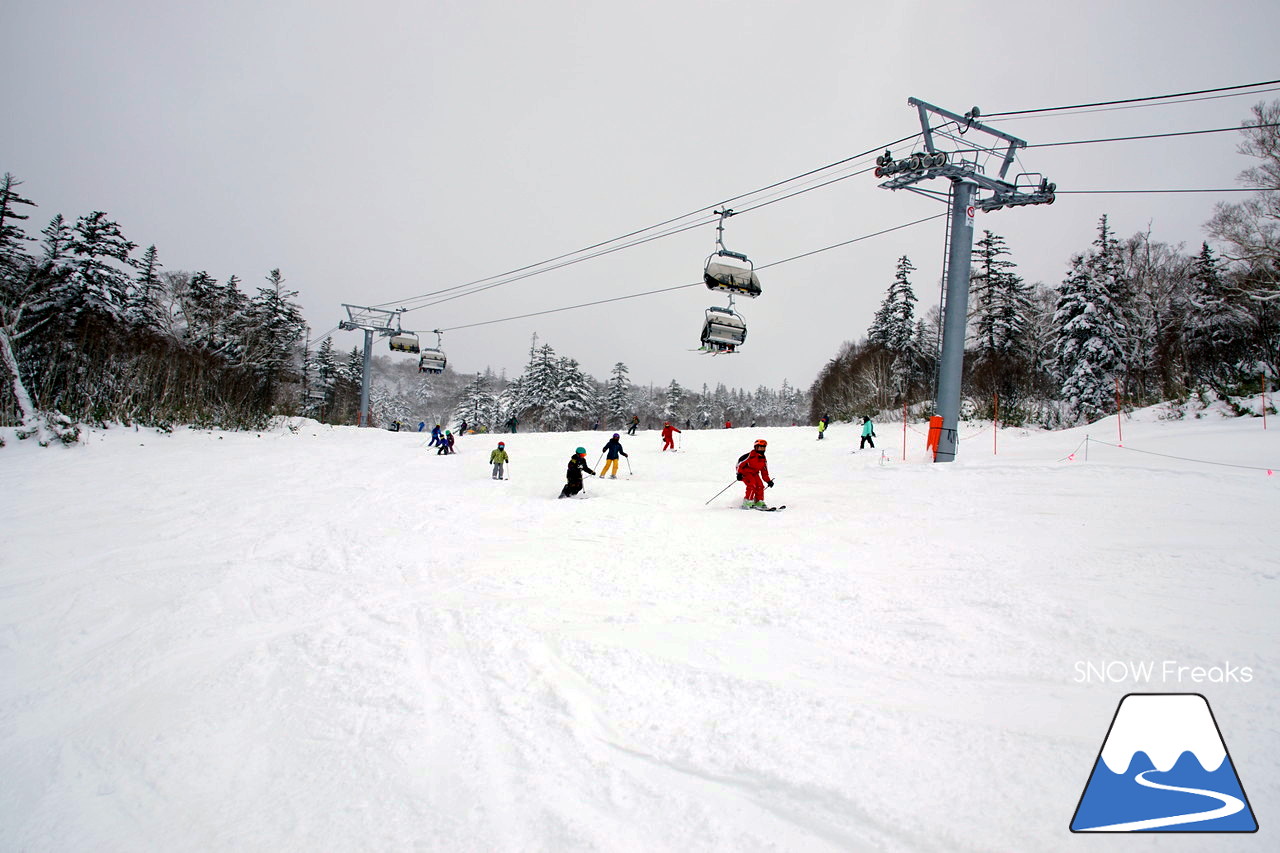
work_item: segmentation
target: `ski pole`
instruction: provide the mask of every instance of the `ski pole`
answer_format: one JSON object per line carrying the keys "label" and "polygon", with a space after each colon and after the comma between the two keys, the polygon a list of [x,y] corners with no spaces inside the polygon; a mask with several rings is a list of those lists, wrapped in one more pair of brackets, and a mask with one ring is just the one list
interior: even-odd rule
{"label": "ski pole", "polygon": [[717,498],[726,491],[734,485],[738,481],[736,480],[731,482],[727,486],[720,490],[719,492],[706,502],[705,501],[704,506],[708,504],[713,500]]}
{"label": "ski pole", "polygon": [[628,472],[629,474],[633,474],[632,468],[631,468],[629,460],[629,456],[625,456],[626,459],[628,467]]}
{"label": "ski pole", "polygon": [[599,468],[601,460],[604,458],[604,453],[603,450],[597,460],[597,464],[595,467]]}

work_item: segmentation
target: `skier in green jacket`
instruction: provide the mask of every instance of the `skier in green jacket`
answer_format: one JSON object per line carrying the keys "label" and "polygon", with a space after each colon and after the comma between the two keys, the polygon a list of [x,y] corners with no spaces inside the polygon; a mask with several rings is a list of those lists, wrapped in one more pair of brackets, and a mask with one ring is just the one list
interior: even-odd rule
{"label": "skier in green jacket", "polygon": [[874,425],[868,416],[864,416],[861,431],[861,437],[859,449],[863,449],[869,444],[873,450],[875,446],[873,440],[875,436]]}
{"label": "skier in green jacket", "polygon": [[505,450],[505,446],[504,442],[499,442],[496,449],[491,452],[490,461],[493,466],[491,478],[499,480],[505,479],[504,474],[504,467],[505,463],[509,462],[509,456]]}

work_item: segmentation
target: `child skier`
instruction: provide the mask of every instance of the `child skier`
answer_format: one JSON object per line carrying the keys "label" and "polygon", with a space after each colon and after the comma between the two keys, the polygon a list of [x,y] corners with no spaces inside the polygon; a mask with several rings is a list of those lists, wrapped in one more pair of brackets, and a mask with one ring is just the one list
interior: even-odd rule
{"label": "child skier", "polygon": [[869,444],[872,449],[875,447],[873,439],[875,436],[874,425],[868,416],[864,416],[861,431],[861,437],[859,449],[863,449]]}
{"label": "child skier", "polygon": [[606,461],[599,475],[602,479],[607,474],[615,480],[619,463],[619,456],[630,457],[622,448],[619,433],[614,433],[611,439],[601,450],[607,454]]}
{"label": "child skier", "polygon": [[567,481],[559,496],[561,499],[574,496],[583,490],[583,471],[594,476],[596,472],[589,468],[586,461],[586,449],[578,446],[568,462],[566,477]]}
{"label": "child skier", "polygon": [[491,478],[499,480],[505,479],[504,474],[504,464],[509,461],[509,456],[505,450],[505,446],[504,442],[499,442],[496,449],[491,452],[490,461],[493,466]]}
{"label": "child skier", "polygon": [[445,455],[453,453],[454,438],[451,431],[446,430],[440,440],[437,455]]}
{"label": "child skier", "polygon": [[664,442],[662,450],[665,451],[669,449],[675,450],[673,434],[681,431],[669,422],[665,422],[662,431],[662,435]]}
{"label": "child skier", "polygon": [[818,421],[818,440],[822,440],[824,436],[824,433],[827,427],[827,422],[825,418]]}
{"label": "child skier", "polygon": [[772,487],[774,483],[769,474],[765,457],[767,442],[761,439],[756,441],[752,451],[740,457],[737,466],[737,479],[745,484],[745,494],[742,509],[765,509],[764,492],[765,486]]}

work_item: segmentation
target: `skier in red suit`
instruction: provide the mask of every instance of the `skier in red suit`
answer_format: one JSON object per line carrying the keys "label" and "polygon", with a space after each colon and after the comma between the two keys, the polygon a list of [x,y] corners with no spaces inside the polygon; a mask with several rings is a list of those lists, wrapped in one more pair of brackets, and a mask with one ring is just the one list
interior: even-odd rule
{"label": "skier in red suit", "polygon": [[681,431],[669,422],[665,422],[662,431],[662,435],[664,442],[662,450],[665,451],[669,449],[675,450],[673,434]]}
{"label": "skier in red suit", "polygon": [[745,494],[742,509],[764,508],[766,505],[764,499],[764,486],[772,487],[775,483],[770,477],[765,456],[767,441],[757,440],[752,451],[739,458],[737,469],[737,479],[745,483]]}

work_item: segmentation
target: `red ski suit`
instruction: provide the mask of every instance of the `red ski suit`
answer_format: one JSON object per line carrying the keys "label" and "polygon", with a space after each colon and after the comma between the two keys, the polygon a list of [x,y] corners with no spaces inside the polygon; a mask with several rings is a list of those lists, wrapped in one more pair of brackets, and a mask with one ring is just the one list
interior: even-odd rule
{"label": "red ski suit", "polygon": [[764,493],[765,483],[770,481],[765,455],[753,449],[738,465],[737,470],[746,488],[744,499],[750,501],[764,501]]}
{"label": "red ski suit", "polygon": [[664,445],[662,449],[664,451],[668,449],[674,449],[674,442],[673,433],[682,431],[667,423],[663,428],[662,432],[662,436],[664,440]]}

